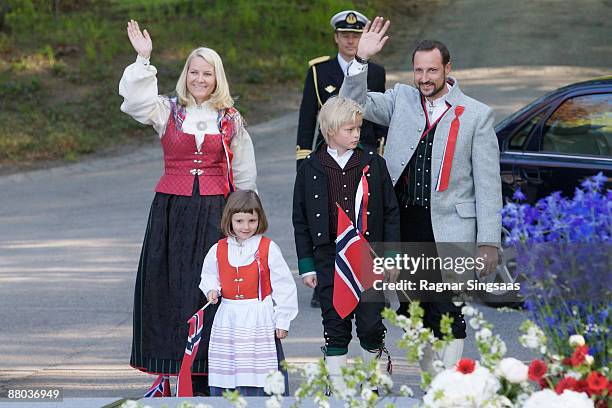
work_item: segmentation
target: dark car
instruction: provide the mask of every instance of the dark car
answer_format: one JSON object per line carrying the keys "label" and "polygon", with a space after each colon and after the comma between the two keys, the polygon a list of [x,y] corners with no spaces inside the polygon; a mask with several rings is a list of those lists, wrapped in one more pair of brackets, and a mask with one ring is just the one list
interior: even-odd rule
{"label": "dark car", "polygon": [[561,191],[564,196],[572,197],[576,187],[587,177],[601,172],[609,178],[605,188],[612,188],[612,75],[574,84],[556,90],[542,97],[500,122],[495,128],[500,145],[501,173],[504,199],[510,198],[517,187],[521,188],[530,204],[556,191]]}
{"label": "dark car", "polygon": [[[601,172],[608,178],[604,188],[612,188],[612,75],[566,86],[556,90],[538,99],[499,123],[495,128],[500,146],[500,164],[504,202],[512,199],[513,192],[519,187],[526,197],[526,201],[532,204],[555,191],[561,191],[564,196],[572,197],[575,190],[585,178]],[[489,282],[513,282],[522,278],[514,262],[514,249],[502,247],[500,264],[496,273],[482,279]],[[522,301],[503,302],[505,292],[488,294],[486,303],[496,307],[500,306],[521,307]]]}

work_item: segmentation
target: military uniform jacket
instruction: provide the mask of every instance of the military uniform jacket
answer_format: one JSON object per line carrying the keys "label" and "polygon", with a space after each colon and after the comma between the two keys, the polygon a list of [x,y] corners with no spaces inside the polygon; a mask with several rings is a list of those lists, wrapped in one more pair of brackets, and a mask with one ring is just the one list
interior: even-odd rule
{"label": "military uniform jacket", "polygon": [[[326,172],[314,153],[306,158],[298,170],[295,182],[293,198],[293,219],[294,231],[299,270],[300,274],[315,271],[314,260],[314,247],[335,242],[329,233],[330,216],[328,208],[328,193]],[[367,175],[370,195],[368,205],[368,229],[363,236],[371,243],[386,242],[400,242],[400,230],[399,209],[390,176],[386,166],[385,160],[369,147],[359,145],[364,150],[359,167],[361,172],[368,164],[369,168]],[[324,148],[325,144],[321,143],[317,148]]]}
{"label": "military uniform jacket", "polygon": [[[317,127],[317,115],[322,105],[332,96],[337,95],[343,82],[345,76],[336,58],[322,57],[312,61],[305,82],[300,108],[297,138],[298,160],[302,159],[309,154],[312,148],[315,131]],[[364,119],[361,131],[361,142],[371,146],[378,146],[378,139],[387,135],[387,128]],[[368,63],[367,86],[369,91],[385,92],[386,73],[382,66],[372,63]],[[322,140],[322,135],[318,132],[318,141]],[[317,60],[324,60],[317,64]]]}

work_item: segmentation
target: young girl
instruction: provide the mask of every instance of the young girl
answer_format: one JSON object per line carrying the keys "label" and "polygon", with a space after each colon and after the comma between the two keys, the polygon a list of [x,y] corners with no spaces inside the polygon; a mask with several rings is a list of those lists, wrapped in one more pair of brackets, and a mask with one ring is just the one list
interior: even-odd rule
{"label": "young girl", "polygon": [[[259,198],[254,191],[242,190],[230,195],[222,215],[221,227],[227,238],[221,240],[211,248],[205,258],[202,269],[200,288],[213,305],[223,298],[213,321],[208,353],[209,383],[212,396],[220,396],[225,389],[237,389],[242,395],[249,396],[265,395],[263,389],[267,374],[272,370],[277,370],[284,357],[280,341],[288,335],[290,323],[298,313],[297,292],[294,280],[277,244],[262,235],[267,229],[268,223]],[[288,393],[288,380],[285,372],[285,393]]]}

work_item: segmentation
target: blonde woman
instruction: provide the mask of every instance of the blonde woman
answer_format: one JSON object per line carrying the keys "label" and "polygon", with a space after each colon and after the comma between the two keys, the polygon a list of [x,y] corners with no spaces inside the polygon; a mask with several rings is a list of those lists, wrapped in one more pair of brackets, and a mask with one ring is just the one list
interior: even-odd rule
{"label": "blonde woman", "polygon": [[[188,335],[187,320],[207,301],[198,288],[203,260],[210,247],[223,237],[220,227],[221,216],[228,194],[237,189],[256,189],[256,171],[253,145],[239,112],[234,108],[221,58],[213,49],[202,47],[193,50],[188,57],[176,86],[176,96],[170,97],[158,94],[156,70],[150,63],[152,40],[147,30],[141,31],[137,22],[131,19],[127,27],[128,38],[138,55],[135,62],[126,68],[119,84],[119,93],[124,99],[120,109],[141,123],[151,125],[159,135],[164,155],[164,171],[155,189],[156,193],[151,207],[137,274],[134,304],[134,326],[130,366],[157,376],[158,389],[169,387],[168,377],[178,375]],[[206,309],[202,341],[192,367],[194,395],[208,395],[207,372],[207,335],[214,316],[214,307]],[[165,388],[161,393],[169,394]]]}

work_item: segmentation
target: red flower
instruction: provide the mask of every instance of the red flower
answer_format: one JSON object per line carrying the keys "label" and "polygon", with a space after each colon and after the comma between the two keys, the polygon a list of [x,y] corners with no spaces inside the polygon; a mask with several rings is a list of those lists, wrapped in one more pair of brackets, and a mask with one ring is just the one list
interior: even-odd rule
{"label": "red flower", "polygon": [[550,384],[545,378],[541,378],[538,382],[541,388],[541,389],[545,389],[550,388]]}
{"label": "red flower", "polygon": [[567,366],[571,365],[571,359],[569,357],[565,357],[562,361],[562,364]]}
{"label": "red flower", "polygon": [[530,363],[528,371],[528,378],[533,381],[538,381],[545,375],[547,370],[547,366],[545,362],[539,359],[535,359]]}
{"label": "red flower", "polygon": [[586,380],[578,380],[576,385],[575,390],[577,392],[582,392],[587,393],[590,397],[591,393],[589,390],[588,384]]}
{"label": "red flower", "polygon": [[467,358],[463,358],[457,362],[456,366],[456,370],[464,374],[469,374],[473,372],[475,368],[475,361],[471,359]]}
{"label": "red flower", "polygon": [[575,378],[571,377],[564,377],[564,378],[560,380],[558,384],[556,385],[555,390],[557,394],[562,394],[564,390],[568,389],[574,391],[577,385],[577,381]]}
{"label": "red flower", "polygon": [[608,381],[604,375],[597,371],[594,371],[589,374],[587,378],[588,390],[593,394],[599,395],[608,388]]}
{"label": "red flower", "polygon": [[582,345],[584,346],[577,346],[574,352],[571,357],[571,364],[575,367],[580,365],[584,362],[585,358],[589,351],[589,349],[587,345]]}

